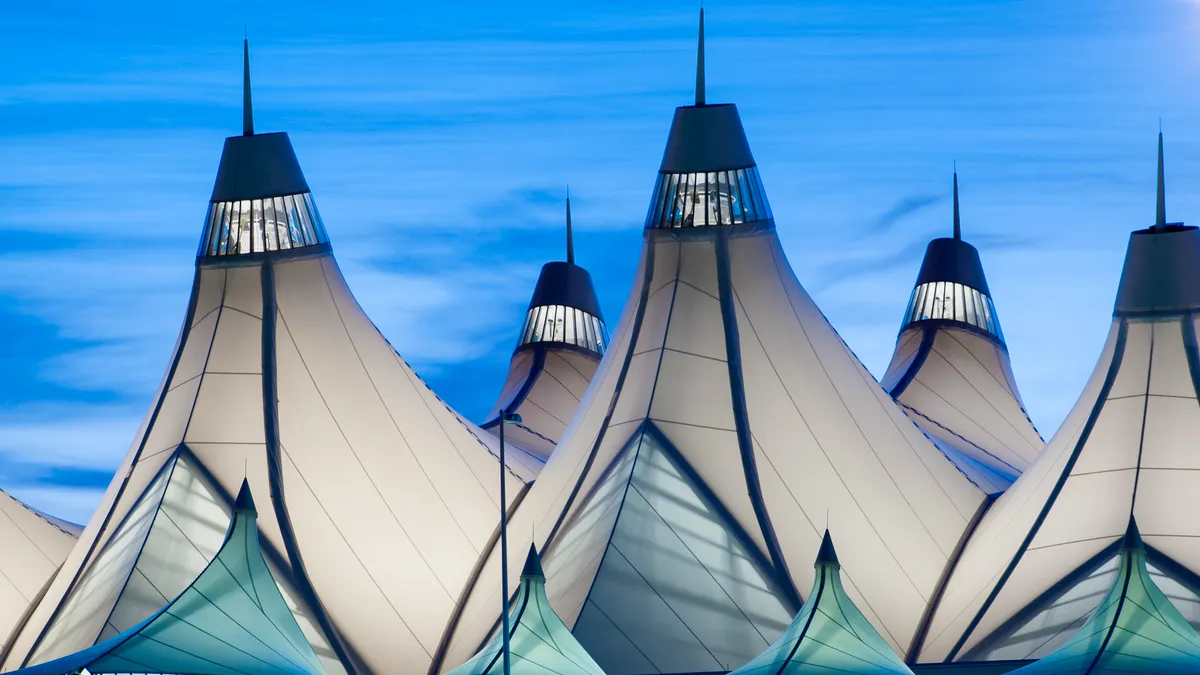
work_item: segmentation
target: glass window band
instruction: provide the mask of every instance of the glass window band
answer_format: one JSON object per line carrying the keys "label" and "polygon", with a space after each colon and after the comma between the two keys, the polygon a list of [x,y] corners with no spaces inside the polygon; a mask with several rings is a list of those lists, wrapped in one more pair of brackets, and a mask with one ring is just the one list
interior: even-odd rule
{"label": "glass window band", "polygon": [[608,338],[606,328],[602,320],[580,309],[562,305],[551,305],[529,308],[524,326],[521,331],[521,338],[517,348],[530,344],[544,342],[567,344],[582,348],[603,355],[607,347]]}
{"label": "glass window band", "polygon": [[904,316],[904,323],[902,330],[912,323],[927,320],[945,320],[965,323],[995,336],[1002,343],[1004,340],[993,302],[987,295],[976,289],[954,282],[939,282],[920,283],[914,290]]}
{"label": "glass window band", "polygon": [[706,227],[758,222],[770,220],[772,216],[756,166],[728,171],[684,174],[660,174],[657,180],[645,223],[647,229]]}
{"label": "glass window band", "polygon": [[218,257],[289,250],[328,243],[328,238],[311,194],[307,192],[261,199],[210,203],[205,229],[198,254],[202,257]]}

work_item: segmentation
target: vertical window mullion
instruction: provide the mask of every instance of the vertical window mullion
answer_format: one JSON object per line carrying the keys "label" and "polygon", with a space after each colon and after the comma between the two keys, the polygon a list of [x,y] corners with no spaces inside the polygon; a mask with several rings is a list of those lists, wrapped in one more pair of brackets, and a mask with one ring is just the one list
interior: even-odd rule
{"label": "vertical window mullion", "polygon": [[328,237],[325,231],[323,223],[317,210],[313,199],[311,193],[304,193],[303,197],[314,232],[315,239],[315,243],[328,243]]}
{"label": "vertical window mullion", "polygon": [[755,207],[753,201],[750,197],[747,183],[746,174],[744,169],[739,169],[735,171],[737,178],[737,185],[742,204],[743,216],[743,222],[749,223],[757,219],[754,211]]}
{"label": "vertical window mullion", "polygon": [[240,223],[241,201],[234,201],[230,225],[231,253],[236,254],[241,253],[240,244]]}

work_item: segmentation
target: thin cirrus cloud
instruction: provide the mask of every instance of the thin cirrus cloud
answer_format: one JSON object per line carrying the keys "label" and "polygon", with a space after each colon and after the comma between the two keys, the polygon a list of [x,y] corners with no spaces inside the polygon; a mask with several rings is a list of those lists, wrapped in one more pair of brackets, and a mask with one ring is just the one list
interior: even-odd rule
{"label": "thin cirrus cloud", "polygon": [[[203,16],[182,16],[173,3],[131,4],[58,16],[38,6],[21,6],[0,29],[0,54],[13,66],[0,73],[0,212],[0,317],[7,340],[22,351],[0,357],[0,486],[73,520],[84,520],[98,495],[94,483],[122,457],[159,380],[187,301],[195,246],[223,137],[240,129],[240,23],[248,23],[254,62],[257,128],[289,130],[351,288],[392,344],[445,399],[470,417],[482,417],[497,391],[539,266],[563,255],[562,196],[571,184],[579,261],[591,270],[611,325],[632,284],[643,218],[673,107],[692,100],[695,12],[621,1],[593,7],[548,3],[443,3],[338,13],[302,0],[286,7],[216,0]],[[710,6],[707,63],[710,101],[737,101],[792,265],[831,321],[876,375],[885,367],[926,240],[949,233],[949,171],[957,158],[963,187],[964,236],[981,248],[1027,406],[1044,434],[1054,431],[1090,371],[1103,334],[1127,233],[1145,222],[1153,192],[1153,130],[1160,114],[1168,129],[1169,186],[1189,184],[1200,137],[1193,133],[1195,62],[1181,53],[1197,10],[1166,0],[1039,3],[953,0],[919,11],[883,1],[829,2]],[[1190,192],[1169,187],[1170,212],[1186,215],[1200,205]],[[1047,269],[1072,282],[1047,283]]]}

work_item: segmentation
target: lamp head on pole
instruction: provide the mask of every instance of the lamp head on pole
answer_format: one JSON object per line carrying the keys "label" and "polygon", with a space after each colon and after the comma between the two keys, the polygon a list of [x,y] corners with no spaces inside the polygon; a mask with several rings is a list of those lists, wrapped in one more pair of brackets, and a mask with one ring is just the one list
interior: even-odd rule
{"label": "lamp head on pole", "polygon": [[502,422],[505,424],[519,424],[523,421],[521,417],[518,413],[503,411],[501,415]]}

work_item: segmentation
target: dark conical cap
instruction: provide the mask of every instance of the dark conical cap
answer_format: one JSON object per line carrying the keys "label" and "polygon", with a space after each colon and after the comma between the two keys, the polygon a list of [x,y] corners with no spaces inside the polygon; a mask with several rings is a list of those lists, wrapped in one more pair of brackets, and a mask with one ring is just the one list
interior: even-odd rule
{"label": "dark conical cap", "polygon": [[555,261],[543,265],[528,308],[559,305],[580,309],[603,321],[603,317],[590,273],[574,263],[574,250],[569,188],[566,203],[567,255],[567,262]]}
{"label": "dark conical cap", "polygon": [[256,508],[247,479],[244,479],[237,496],[234,505],[234,512],[248,512],[257,514]]}
{"label": "dark conical cap", "polygon": [[1200,308],[1200,235],[1195,227],[1166,222],[1164,165],[1163,160],[1163,136],[1160,130],[1158,141],[1156,220],[1155,226],[1133,232],[1130,237],[1115,305],[1115,313],[1166,313],[1188,311]]}
{"label": "dark conical cap", "polygon": [[243,87],[243,135],[226,138],[210,202],[248,200],[308,192],[309,188],[287,134],[282,132],[263,134],[254,134],[250,79],[248,42],[244,40]]}
{"label": "dark conical cap", "polygon": [[1131,514],[1126,531],[1122,538],[1120,548],[1124,550],[1144,550],[1144,544],[1134,517]]}
{"label": "dark conical cap", "polygon": [[961,234],[957,172],[955,169],[953,176],[953,236],[949,238],[938,238],[931,241],[927,248],[917,280],[916,285],[938,281],[959,283],[975,289],[990,296],[990,292],[978,252],[974,246],[962,240]]}
{"label": "dark conical cap", "polygon": [[705,84],[704,26],[703,9],[701,9],[696,74],[696,105],[682,106],[676,109],[660,169],[663,173],[695,173],[748,168],[755,164],[736,106],[729,104],[708,105],[706,101]]}
{"label": "dark conical cap", "polygon": [[813,566],[826,565],[832,565],[836,567],[840,566],[828,528],[824,534],[821,544]]}
{"label": "dark conical cap", "polygon": [[535,546],[531,544],[521,575],[522,578],[530,578],[544,581],[545,577],[538,553]]}

